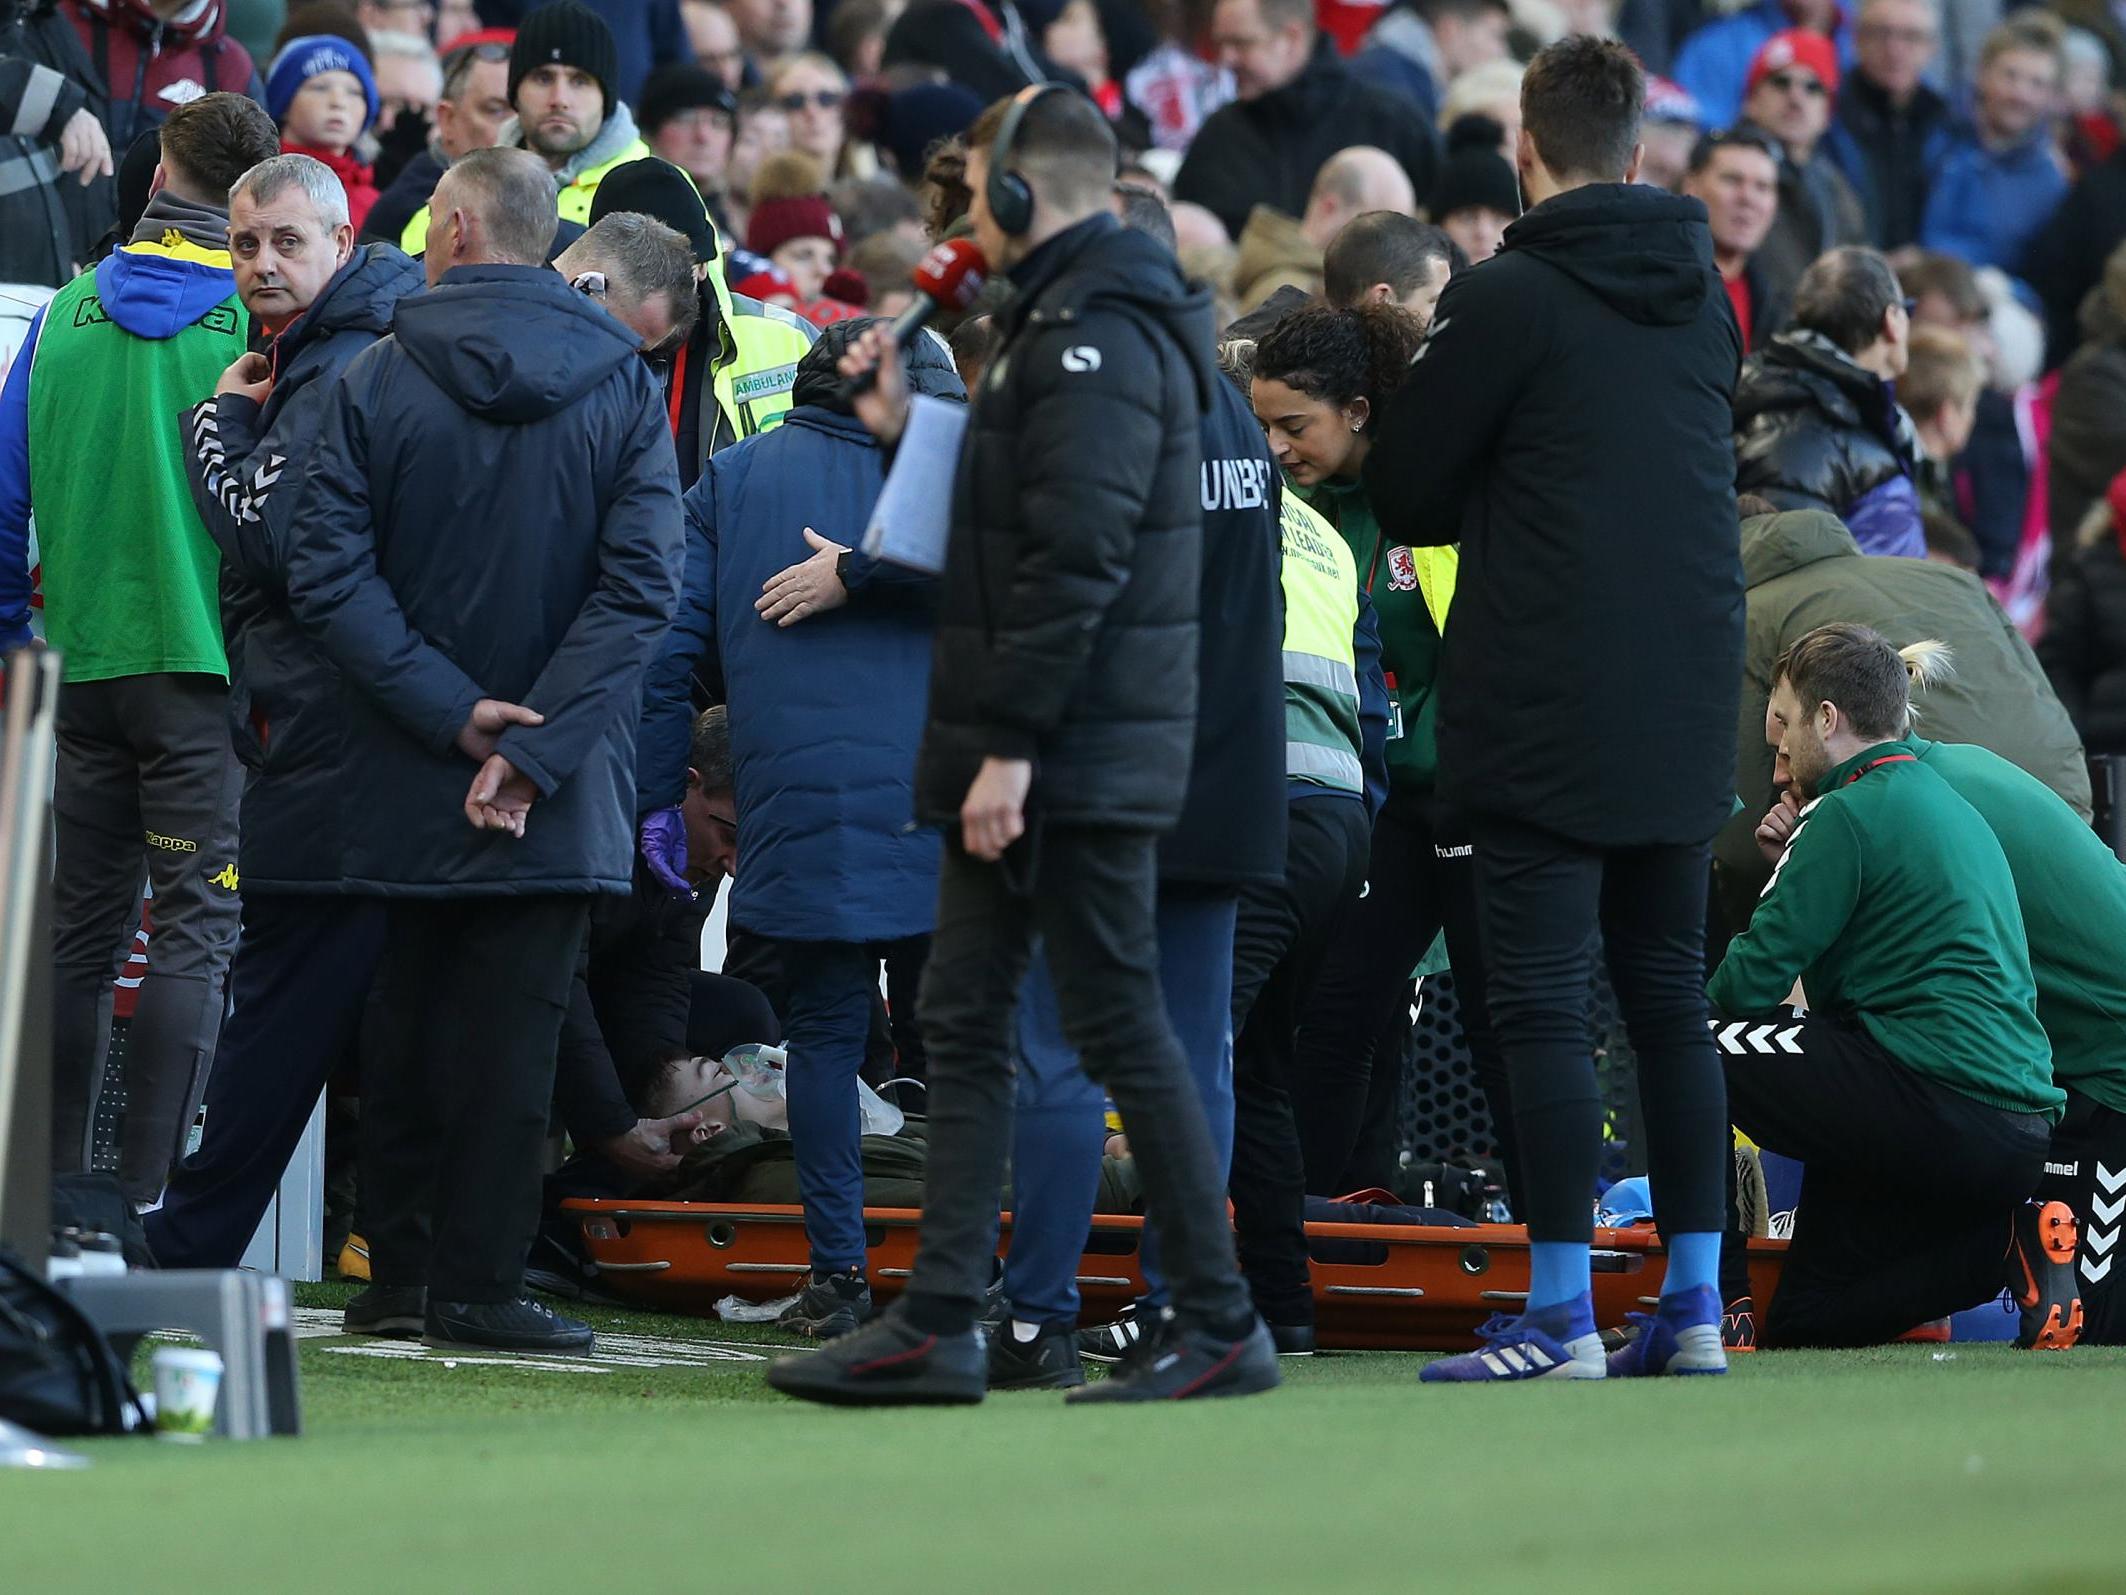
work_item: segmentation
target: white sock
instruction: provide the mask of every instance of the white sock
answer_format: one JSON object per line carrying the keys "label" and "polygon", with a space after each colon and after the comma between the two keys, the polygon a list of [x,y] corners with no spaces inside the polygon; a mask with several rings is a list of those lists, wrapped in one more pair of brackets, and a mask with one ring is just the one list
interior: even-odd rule
{"label": "white sock", "polygon": [[1041,1327],[1039,1324],[1013,1318],[1011,1322],[1012,1337],[1017,1342],[1027,1345],[1039,1337]]}

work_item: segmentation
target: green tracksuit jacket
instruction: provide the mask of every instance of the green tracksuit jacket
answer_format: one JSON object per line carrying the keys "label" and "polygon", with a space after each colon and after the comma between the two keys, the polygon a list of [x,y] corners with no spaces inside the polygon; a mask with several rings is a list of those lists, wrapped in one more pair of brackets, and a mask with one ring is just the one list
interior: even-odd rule
{"label": "green tracksuit jacket", "polygon": [[2006,759],[1976,745],[1911,740],[1919,758],[1987,821],[2007,858],[2023,918],[2037,997],[2036,1011],[2052,1045],[2054,1081],[2117,1111],[2126,1112],[2126,867],[2070,806],[2039,780]]}
{"label": "green tracksuit jacket", "polygon": [[2066,1097],[2052,1082],[2048,1040],[2037,1018],[2035,988],[2013,876],[1986,820],[1919,759],[1919,745],[1907,740],[1876,745],[1829,771],[1817,799],[1808,805],[1747,931],[1735,939],[1710,985],[1711,1004],[1724,1014],[1744,1017],[1774,1009],[1800,977],[1814,1011],[1854,1021],[1901,1064],[1987,1105],[2010,1112],[2056,1114]]}

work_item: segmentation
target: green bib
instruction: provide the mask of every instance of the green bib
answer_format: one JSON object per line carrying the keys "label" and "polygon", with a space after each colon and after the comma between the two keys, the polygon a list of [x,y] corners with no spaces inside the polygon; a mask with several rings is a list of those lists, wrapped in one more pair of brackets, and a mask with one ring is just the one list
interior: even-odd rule
{"label": "green bib", "polygon": [[97,296],[96,274],[84,273],[51,300],[35,350],[28,395],[31,487],[41,559],[47,641],[63,653],[66,680],[91,681],[160,673],[228,674],[218,595],[219,554],[191,501],[183,452],[181,412],[211,394],[222,371],[245,350],[249,319],[233,294],[167,340],[139,338],[112,321]]}

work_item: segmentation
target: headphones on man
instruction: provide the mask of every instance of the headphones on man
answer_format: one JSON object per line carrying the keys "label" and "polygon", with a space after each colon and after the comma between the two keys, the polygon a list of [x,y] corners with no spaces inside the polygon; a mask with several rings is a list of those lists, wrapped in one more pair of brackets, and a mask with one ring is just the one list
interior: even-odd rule
{"label": "headphones on man", "polygon": [[1031,187],[1023,177],[1009,166],[1021,125],[1033,106],[1045,95],[1071,93],[1071,89],[1059,83],[1039,83],[1020,90],[1008,108],[990,150],[985,185],[985,199],[993,219],[1008,236],[1023,236],[1032,226],[1035,201]]}

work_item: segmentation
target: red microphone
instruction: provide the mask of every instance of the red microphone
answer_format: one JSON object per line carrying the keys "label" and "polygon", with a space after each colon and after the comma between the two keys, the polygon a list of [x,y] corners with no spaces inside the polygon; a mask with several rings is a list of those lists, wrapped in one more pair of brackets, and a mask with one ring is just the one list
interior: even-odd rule
{"label": "red microphone", "polygon": [[[940,310],[964,311],[973,305],[985,287],[989,266],[979,247],[968,238],[945,240],[934,247],[914,269],[911,280],[917,296],[913,303],[890,323],[890,333],[897,346],[904,349]],[[869,390],[877,378],[875,369],[849,385],[851,395]]]}

